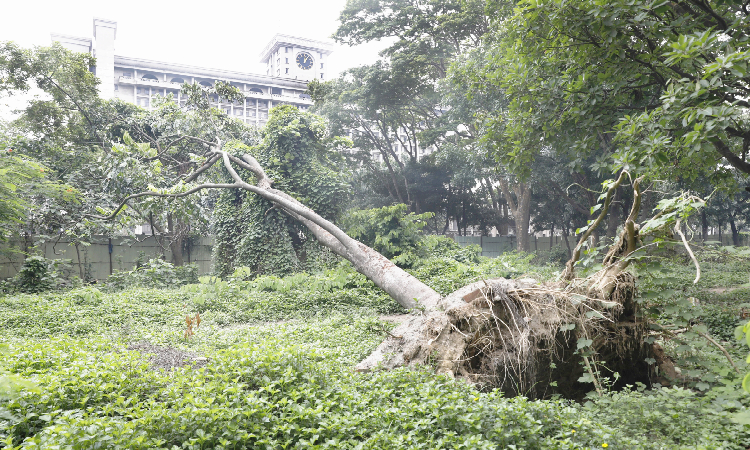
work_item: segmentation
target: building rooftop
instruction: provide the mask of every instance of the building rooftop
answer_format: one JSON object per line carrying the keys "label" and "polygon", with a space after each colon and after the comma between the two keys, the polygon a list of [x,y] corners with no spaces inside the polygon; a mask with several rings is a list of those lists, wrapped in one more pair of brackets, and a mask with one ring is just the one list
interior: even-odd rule
{"label": "building rooftop", "polygon": [[278,48],[287,45],[314,50],[327,55],[333,52],[333,43],[322,41],[282,34],[276,34],[266,46],[260,54],[260,63],[267,63],[272,54],[274,54]]}
{"label": "building rooftop", "polygon": [[121,56],[116,55],[114,62],[116,66],[125,68],[130,67],[142,70],[144,69],[151,70],[158,72],[165,72],[190,76],[201,76],[221,80],[260,84],[278,87],[283,87],[298,88],[302,85],[306,85],[305,81],[295,79],[251,73],[211,68],[207,68],[183,64],[173,63]]}

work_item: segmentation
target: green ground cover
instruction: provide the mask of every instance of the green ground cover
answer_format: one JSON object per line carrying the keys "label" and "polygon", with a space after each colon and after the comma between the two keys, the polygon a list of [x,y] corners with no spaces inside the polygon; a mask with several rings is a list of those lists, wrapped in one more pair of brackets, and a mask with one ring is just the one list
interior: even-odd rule
{"label": "green ground cover", "polygon": [[[245,280],[241,273],[231,281],[210,280],[171,289],[135,287],[116,291],[86,287],[58,293],[4,295],[0,300],[0,338],[5,346],[1,367],[8,373],[35,382],[37,390],[23,389],[0,400],[0,448],[143,449],[287,448],[576,449],[743,449],[750,446],[749,427],[731,419],[750,403],[719,350],[692,340],[677,350],[686,370],[694,370],[701,385],[694,381],[670,388],[637,386],[629,391],[608,393],[579,404],[561,398],[538,401],[503,397],[500,392],[480,392],[464,383],[423,371],[405,370],[383,373],[357,373],[351,368],[380,342],[393,325],[383,316],[407,313],[360,275],[343,266],[322,274]],[[690,312],[690,323],[703,324],[724,344],[744,371],[745,350],[724,332],[739,323],[750,265],[745,261],[716,258],[704,262],[704,282],[694,287],[689,263],[678,259],[662,265],[659,277],[643,277],[643,292],[649,304],[660,305],[657,321],[675,320]],[[530,266],[531,257],[513,254],[469,264],[443,258],[425,261],[410,270],[442,293],[481,277],[514,276],[553,277],[555,266]],[[147,354],[127,348],[140,341],[185,352],[190,363],[170,370],[154,369]],[[201,314],[202,321],[191,340],[184,339],[185,315]],[[697,306],[684,306],[688,298],[699,299]],[[718,291],[716,287],[740,289]]]}

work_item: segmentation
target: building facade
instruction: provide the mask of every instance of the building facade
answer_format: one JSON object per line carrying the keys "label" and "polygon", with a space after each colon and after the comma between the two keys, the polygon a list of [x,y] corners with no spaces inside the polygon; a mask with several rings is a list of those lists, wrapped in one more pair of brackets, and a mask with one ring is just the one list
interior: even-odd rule
{"label": "building facade", "polygon": [[100,95],[107,99],[117,98],[148,109],[156,96],[172,95],[177,102],[184,105],[185,99],[181,93],[181,86],[185,83],[195,83],[209,87],[217,81],[227,82],[238,88],[243,95],[243,102],[221,102],[215,96],[214,105],[233,117],[251,125],[261,126],[266,123],[270,108],[283,104],[292,105],[304,111],[313,104],[306,92],[308,80],[325,78],[325,67],[328,57],[332,52],[332,45],[325,42],[278,34],[274,36],[260,54],[261,62],[267,64],[267,73],[263,75],[184,65],[117,55],[115,49],[117,22],[96,18],[93,22],[93,38],[51,34],[52,40],[73,51],[94,54],[97,60],[96,75],[101,80]]}

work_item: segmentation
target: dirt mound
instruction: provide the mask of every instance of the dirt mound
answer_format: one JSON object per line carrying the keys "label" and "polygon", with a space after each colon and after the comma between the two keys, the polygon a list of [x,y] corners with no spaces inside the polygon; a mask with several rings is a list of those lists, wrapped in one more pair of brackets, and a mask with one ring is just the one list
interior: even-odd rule
{"label": "dirt mound", "polygon": [[175,348],[155,345],[145,341],[133,343],[128,345],[127,349],[133,351],[138,351],[149,356],[149,361],[153,369],[171,370],[177,368],[189,365],[195,368],[199,368],[207,364],[209,359],[194,353]]}

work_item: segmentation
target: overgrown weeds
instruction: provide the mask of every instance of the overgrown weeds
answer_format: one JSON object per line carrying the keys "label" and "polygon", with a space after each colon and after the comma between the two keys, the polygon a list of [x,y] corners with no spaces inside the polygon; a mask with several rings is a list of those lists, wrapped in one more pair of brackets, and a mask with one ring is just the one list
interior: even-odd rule
{"label": "overgrown weeds", "polygon": [[[322,274],[256,278],[242,269],[226,280],[203,278],[200,283],[170,289],[132,288],[109,292],[92,287],[36,295],[22,294],[0,296],[0,339],[10,345],[1,362],[8,374],[35,383],[40,391],[22,390],[13,398],[3,398],[0,413],[0,448],[52,448],[56,446],[141,448],[279,448],[283,447],[350,448],[508,448],[569,449],[592,448],[629,449],[743,449],[750,445],[748,426],[732,421],[749,403],[725,358],[699,335],[690,336],[688,328],[704,324],[743,365],[742,350],[724,339],[738,298],[727,291],[720,293],[707,290],[718,285],[691,285],[693,272],[667,261],[642,278],[640,301],[655,308],[652,319],[658,323],[679,322],[684,330],[673,330],[683,343],[654,334],[675,356],[685,378],[675,381],[676,387],[648,390],[642,386],[620,392],[608,392],[579,404],[560,399],[533,401],[520,397],[509,399],[497,391],[483,393],[466,384],[421,369],[361,374],[350,369],[381,342],[393,325],[378,319],[381,314],[406,313],[368,281],[345,264]],[[445,256],[423,260],[411,271],[443,293],[470,281],[502,276],[533,276],[539,280],[554,278],[554,267],[531,267],[529,255],[512,254],[470,265]],[[191,364],[168,371],[153,371],[145,354],[127,350],[128,343],[147,342],[178,353],[204,355],[209,359],[202,368]],[[732,262],[704,266],[704,280],[721,280],[721,286],[737,287],[745,283]],[[185,341],[185,314],[201,314],[200,332]]]}

